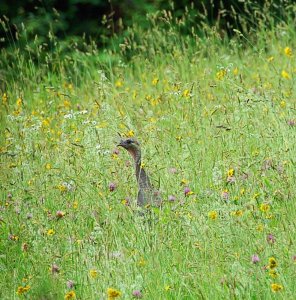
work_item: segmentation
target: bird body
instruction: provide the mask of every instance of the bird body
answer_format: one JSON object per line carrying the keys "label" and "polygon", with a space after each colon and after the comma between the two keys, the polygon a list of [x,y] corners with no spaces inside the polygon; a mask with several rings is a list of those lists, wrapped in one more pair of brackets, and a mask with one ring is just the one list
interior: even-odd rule
{"label": "bird body", "polygon": [[131,138],[126,139],[121,141],[118,145],[126,149],[134,159],[135,167],[135,172],[138,185],[138,190],[139,188],[137,199],[137,205],[141,207],[152,205],[159,205],[160,200],[159,197],[159,193],[153,191],[153,187],[147,174],[141,165],[141,151],[139,142]]}

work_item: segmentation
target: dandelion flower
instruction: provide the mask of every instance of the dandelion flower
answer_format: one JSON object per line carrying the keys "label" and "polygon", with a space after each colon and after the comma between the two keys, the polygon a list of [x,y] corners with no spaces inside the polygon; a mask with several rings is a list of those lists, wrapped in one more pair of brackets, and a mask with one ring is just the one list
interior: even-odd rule
{"label": "dandelion flower", "polygon": [[252,254],[251,261],[253,264],[257,264],[260,260],[258,255],[256,254],[254,254],[253,256]]}
{"label": "dandelion flower", "polygon": [[75,291],[69,291],[64,297],[65,300],[75,299],[76,297]]}
{"label": "dandelion flower", "polygon": [[98,271],[94,269],[91,269],[89,272],[90,277],[92,278],[96,278],[98,275]]}
{"label": "dandelion flower", "polygon": [[222,69],[216,73],[216,77],[218,80],[222,80],[226,75],[227,73],[226,69]]}
{"label": "dandelion flower", "polygon": [[263,212],[268,212],[270,209],[270,205],[267,203],[262,203],[260,206],[260,211]]}
{"label": "dandelion flower", "polygon": [[31,287],[28,285],[26,286],[19,286],[17,289],[17,293],[16,291],[17,295],[21,295],[29,291]]}
{"label": "dandelion flower", "polygon": [[273,269],[277,267],[277,263],[275,258],[273,257],[271,257],[270,256],[268,265],[269,269]]}
{"label": "dandelion flower", "polygon": [[279,284],[275,283],[273,283],[272,285],[271,283],[271,288],[273,292],[278,292],[282,290],[283,288],[283,286]]}
{"label": "dandelion flower", "polygon": [[107,290],[108,300],[111,300],[121,296],[122,293],[120,291],[113,288],[108,288]]}
{"label": "dandelion flower", "polygon": [[285,47],[284,52],[287,57],[292,57],[292,49],[289,47]]}
{"label": "dandelion flower", "polygon": [[55,233],[56,232],[52,229],[48,229],[50,230],[47,230],[47,235],[50,236],[54,235]]}
{"label": "dandelion flower", "polygon": [[216,220],[218,216],[218,213],[215,211],[211,211],[208,213],[208,217],[213,220]]}
{"label": "dandelion flower", "polygon": [[290,76],[288,72],[284,70],[281,72],[281,76],[285,79],[290,79]]}
{"label": "dandelion flower", "polygon": [[156,86],[159,81],[159,80],[156,76],[154,79],[153,77],[152,84],[152,85]]}

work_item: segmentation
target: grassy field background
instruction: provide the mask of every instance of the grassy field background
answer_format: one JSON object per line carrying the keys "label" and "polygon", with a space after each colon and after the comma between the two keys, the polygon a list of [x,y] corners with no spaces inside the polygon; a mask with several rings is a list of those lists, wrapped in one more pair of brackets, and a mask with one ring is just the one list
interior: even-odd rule
{"label": "grassy field background", "polygon": [[[296,92],[295,85],[296,64],[295,60],[296,38],[294,24],[288,20],[270,28],[263,27],[248,37],[237,31],[232,39],[223,38],[216,29],[205,27],[202,37],[193,33],[188,37],[181,36],[175,26],[159,27],[157,21],[147,33],[136,27],[132,28],[118,51],[101,50],[90,44],[72,44],[73,52],[62,57],[62,45],[53,37],[57,50],[44,53],[40,47],[30,49],[31,60],[15,46],[13,52],[2,51],[2,61],[13,61],[10,69],[2,70],[8,80],[1,88],[1,210],[0,299],[133,299],[295,299],[296,290],[295,203]],[[142,145],[143,165],[164,200],[162,209],[153,208],[149,216],[141,216],[134,211],[137,189],[132,161],[124,149],[117,149],[118,135],[136,137]],[[170,24],[169,13],[163,17]],[[185,187],[191,191],[185,194]]]}

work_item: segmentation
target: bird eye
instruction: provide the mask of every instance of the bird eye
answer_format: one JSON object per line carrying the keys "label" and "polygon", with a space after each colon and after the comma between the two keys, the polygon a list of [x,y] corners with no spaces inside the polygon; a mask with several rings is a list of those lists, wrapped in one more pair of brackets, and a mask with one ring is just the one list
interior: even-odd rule
{"label": "bird eye", "polygon": [[130,140],[129,138],[127,141],[128,144],[131,144],[132,142],[131,138]]}

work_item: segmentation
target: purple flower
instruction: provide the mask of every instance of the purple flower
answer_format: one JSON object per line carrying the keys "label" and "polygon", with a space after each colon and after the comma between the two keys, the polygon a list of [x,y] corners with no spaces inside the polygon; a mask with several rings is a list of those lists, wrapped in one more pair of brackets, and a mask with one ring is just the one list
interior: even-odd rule
{"label": "purple flower", "polygon": [[174,195],[169,195],[168,197],[168,201],[173,202],[177,199],[176,198]]}
{"label": "purple flower", "polygon": [[51,267],[51,270],[52,274],[58,274],[60,271],[60,269],[58,265],[54,263]]}
{"label": "purple flower", "polygon": [[292,127],[296,125],[296,121],[294,120],[289,120],[288,119],[287,124]]}
{"label": "purple flower", "polygon": [[257,254],[253,254],[255,255],[252,255],[251,260],[253,264],[257,264],[260,260],[258,255]]}
{"label": "purple flower", "polygon": [[67,280],[66,285],[68,289],[73,289],[75,285],[74,281],[72,280]]}
{"label": "purple flower", "polygon": [[189,187],[185,187],[184,189],[184,193],[186,197],[187,196],[191,194],[191,191]]}
{"label": "purple flower", "polygon": [[225,191],[222,192],[221,195],[224,200],[228,200],[229,198],[229,192],[225,190]]}
{"label": "purple flower", "polygon": [[140,290],[134,290],[132,293],[133,297],[139,299],[143,297],[143,296]]}
{"label": "purple flower", "polygon": [[272,234],[268,234],[267,237],[267,242],[270,244],[274,244],[275,242],[275,238]]}
{"label": "purple flower", "polygon": [[109,186],[109,191],[112,192],[116,189],[116,184],[114,183],[110,183]]}

